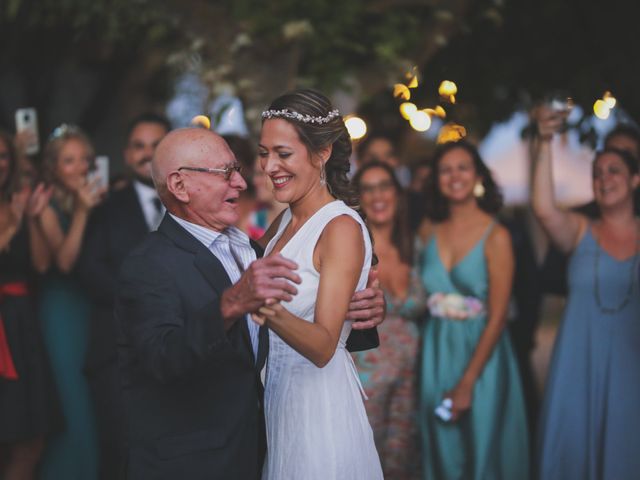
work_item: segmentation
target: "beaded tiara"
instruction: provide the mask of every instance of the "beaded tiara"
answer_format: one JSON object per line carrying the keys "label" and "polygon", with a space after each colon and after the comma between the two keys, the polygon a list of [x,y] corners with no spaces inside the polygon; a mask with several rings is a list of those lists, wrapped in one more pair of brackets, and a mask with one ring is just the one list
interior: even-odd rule
{"label": "beaded tiara", "polygon": [[300,113],[286,109],[280,110],[267,110],[262,112],[262,119],[281,118],[285,118],[299,121],[303,123],[311,123],[324,124],[329,122],[333,119],[340,116],[339,110],[335,109],[331,111],[325,116],[313,116]]}

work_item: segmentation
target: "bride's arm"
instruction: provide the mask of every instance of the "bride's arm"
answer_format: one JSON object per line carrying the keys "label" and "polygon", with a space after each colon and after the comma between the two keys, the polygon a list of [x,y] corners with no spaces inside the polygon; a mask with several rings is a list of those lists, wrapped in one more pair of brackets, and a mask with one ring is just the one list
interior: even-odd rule
{"label": "bride's arm", "polygon": [[315,309],[314,322],[308,322],[293,315],[279,304],[261,308],[260,313],[265,316],[267,326],[273,330],[289,345],[319,367],[325,366],[334,355],[351,298],[361,273],[365,255],[362,229],[356,221],[347,216],[340,216],[331,221],[324,230],[317,244],[315,257],[319,260],[320,279]]}

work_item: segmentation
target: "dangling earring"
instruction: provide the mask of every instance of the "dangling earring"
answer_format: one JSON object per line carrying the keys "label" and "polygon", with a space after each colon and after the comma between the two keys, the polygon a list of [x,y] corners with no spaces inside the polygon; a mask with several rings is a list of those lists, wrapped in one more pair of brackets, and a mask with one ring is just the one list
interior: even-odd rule
{"label": "dangling earring", "polygon": [[481,181],[478,181],[475,185],[473,189],[473,193],[476,198],[482,198],[485,194],[485,188]]}
{"label": "dangling earring", "polygon": [[325,186],[326,184],[326,177],[325,164],[323,163],[321,168],[320,175],[320,184],[321,186]]}

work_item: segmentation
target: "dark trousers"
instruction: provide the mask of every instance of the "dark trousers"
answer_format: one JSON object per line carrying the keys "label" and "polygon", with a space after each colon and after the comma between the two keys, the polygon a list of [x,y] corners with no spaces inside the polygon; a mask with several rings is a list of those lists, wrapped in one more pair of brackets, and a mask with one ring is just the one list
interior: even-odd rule
{"label": "dark trousers", "polygon": [[113,362],[87,373],[97,422],[99,442],[99,480],[113,480],[123,478],[125,458],[125,443],[124,410],[121,393],[117,364]]}

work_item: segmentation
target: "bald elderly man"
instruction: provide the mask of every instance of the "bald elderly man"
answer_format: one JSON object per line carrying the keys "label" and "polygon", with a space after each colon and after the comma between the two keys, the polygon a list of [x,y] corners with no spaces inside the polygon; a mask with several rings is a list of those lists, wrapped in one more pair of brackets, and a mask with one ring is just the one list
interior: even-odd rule
{"label": "bald elderly man", "polygon": [[[280,256],[259,259],[262,249],[233,225],[238,220],[237,199],[246,186],[235,158],[222,138],[210,131],[202,129],[182,129],[169,133],[158,146],[152,162],[153,180],[167,212],[157,232],[152,232],[122,265],[115,311],[118,328],[118,358],[127,417],[127,479],[206,479],[243,480],[259,478],[265,450],[260,372],[264,365],[268,347],[268,333],[251,321],[248,314],[257,310],[268,299],[290,300],[300,280],[294,263]],[[368,289],[354,297],[349,317],[366,319],[365,326],[381,322],[384,301],[380,289]],[[351,343],[361,349],[376,347],[378,341],[362,335],[367,331],[355,331]]]}

